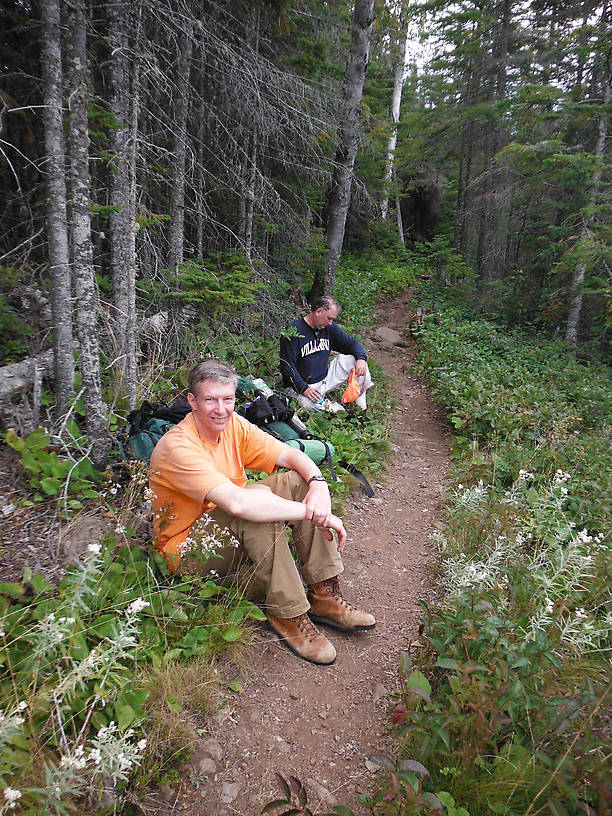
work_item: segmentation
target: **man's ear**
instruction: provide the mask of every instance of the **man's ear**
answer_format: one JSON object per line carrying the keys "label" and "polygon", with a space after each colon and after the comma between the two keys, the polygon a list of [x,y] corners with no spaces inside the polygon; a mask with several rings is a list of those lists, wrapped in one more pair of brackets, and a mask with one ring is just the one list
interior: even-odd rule
{"label": "man's ear", "polygon": [[192,410],[192,412],[196,410],[196,401],[194,396],[191,392],[187,394],[187,399]]}

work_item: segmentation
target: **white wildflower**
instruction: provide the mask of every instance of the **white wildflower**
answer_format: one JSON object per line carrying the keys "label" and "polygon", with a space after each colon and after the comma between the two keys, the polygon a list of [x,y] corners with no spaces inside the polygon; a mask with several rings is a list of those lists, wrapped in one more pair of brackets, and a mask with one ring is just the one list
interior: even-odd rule
{"label": "white wildflower", "polygon": [[555,473],[553,481],[553,484],[557,485],[570,480],[571,479],[571,475],[562,471],[560,468]]}
{"label": "white wildflower", "polygon": [[94,554],[99,554],[101,549],[101,545],[98,543],[93,543],[88,546],[88,551]]}
{"label": "white wildflower", "polygon": [[6,787],[3,792],[5,800],[9,808],[14,808],[19,800],[22,796],[21,790]]}
{"label": "white wildflower", "polygon": [[88,758],[84,753],[84,747],[81,745],[77,747],[72,755],[69,754],[62,756],[60,763],[61,767],[73,768],[75,770],[81,770],[87,766]]}
{"label": "white wildflower", "polygon": [[128,606],[126,610],[126,614],[131,615],[138,615],[144,609],[150,605],[150,603],[145,601],[140,597],[135,600]]}

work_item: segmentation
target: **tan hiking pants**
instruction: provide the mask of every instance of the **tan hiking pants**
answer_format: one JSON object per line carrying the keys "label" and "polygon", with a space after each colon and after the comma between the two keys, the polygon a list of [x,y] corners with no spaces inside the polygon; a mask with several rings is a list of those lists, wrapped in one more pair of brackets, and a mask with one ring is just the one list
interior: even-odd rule
{"label": "tan hiking pants", "polygon": [[[329,541],[320,529],[305,521],[292,523],[293,543],[298,555],[297,567],[290,550],[286,530],[286,522],[252,522],[231,515],[219,508],[214,508],[208,515],[210,523],[203,517],[193,525],[192,530],[197,527],[198,535],[192,534],[197,539],[204,527],[218,538],[227,539],[231,532],[236,542],[222,545],[204,561],[189,555],[183,557],[178,571],[184,574],[239,576],[251,590],[264,593],[266,609],[278,618],[291,618],[305,613],[309,608],[304,586],[337,576],[343,571],[341,556],[337,551],[337,541]],[[260,482],[250,484],[247,489],[258,490],[264,485],[283,498],[301,503],[309,488],[308,484],[293,470],[276,474]],[[220,534],[215,524],[225,532]]]}

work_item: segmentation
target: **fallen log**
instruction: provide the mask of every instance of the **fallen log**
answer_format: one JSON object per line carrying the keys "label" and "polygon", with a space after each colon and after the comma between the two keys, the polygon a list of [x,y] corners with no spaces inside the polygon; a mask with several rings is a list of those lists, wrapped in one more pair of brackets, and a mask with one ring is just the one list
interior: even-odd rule
{"label": "fallen log", "polygon": [[15,393],[28,389],[43,376],[52,373],[53,361],[53,351],[49,350],[40,356],[27,358],[19,362],[0,367],[0,403],[4,403]]}

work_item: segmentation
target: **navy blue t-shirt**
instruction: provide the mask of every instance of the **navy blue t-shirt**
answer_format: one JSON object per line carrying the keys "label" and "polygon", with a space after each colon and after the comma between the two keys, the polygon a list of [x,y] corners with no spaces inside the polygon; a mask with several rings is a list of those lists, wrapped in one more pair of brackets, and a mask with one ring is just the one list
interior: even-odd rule
{"label": "navy blue t-shirt", "polygon": [[280,341],[280,367],[285,387],[291,387],[299,393],[303,393],[309,385],[320,382],[326,377],[329,362],[330,351],[353,355],[357,359],[367,359],[367,355],[362,345],[334,323],[320,330],[313,330],[301,316],[288,325],[296,328],[300,336],[289,339],[283,337]]}

